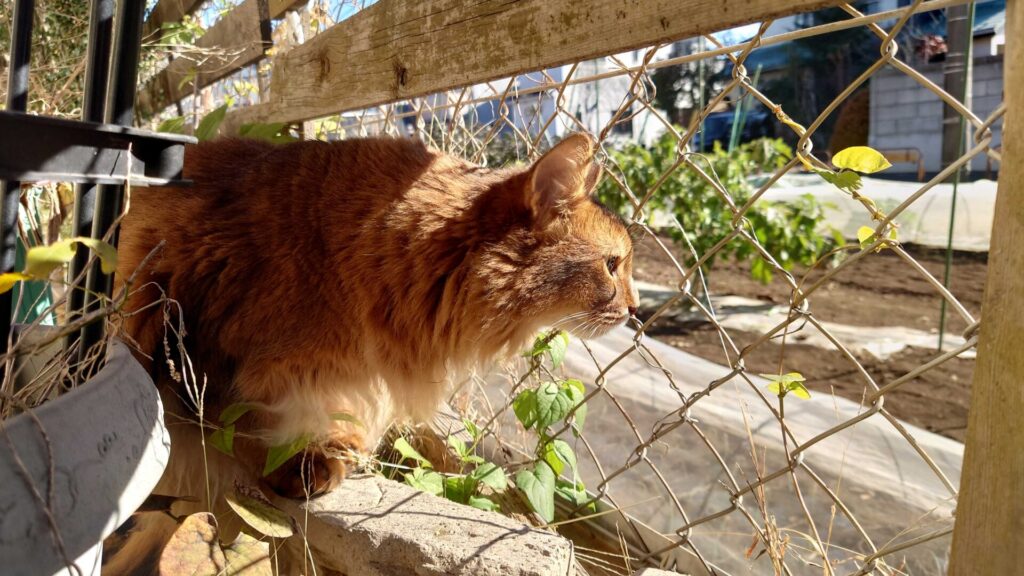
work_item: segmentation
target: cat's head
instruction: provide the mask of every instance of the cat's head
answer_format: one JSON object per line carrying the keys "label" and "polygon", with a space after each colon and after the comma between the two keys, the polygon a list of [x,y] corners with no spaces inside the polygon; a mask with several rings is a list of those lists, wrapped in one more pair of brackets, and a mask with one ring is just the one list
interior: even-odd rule
{"label": "cat's head", "polygon": [[513,189],[503,191],[516,197],[527,223],[510,241],[529,248],[515,251],[520,259],[512,285],[523,316],[542,324],[564,329],[581,338],[600,336],[635,315],[638,304],[638,294],[632,279],[633,242],[622,219],[596,201],[592,195],[600,179],[601,168],[594,160],[595,143],[585,134],[574,134],[564,139],[513,180]]}

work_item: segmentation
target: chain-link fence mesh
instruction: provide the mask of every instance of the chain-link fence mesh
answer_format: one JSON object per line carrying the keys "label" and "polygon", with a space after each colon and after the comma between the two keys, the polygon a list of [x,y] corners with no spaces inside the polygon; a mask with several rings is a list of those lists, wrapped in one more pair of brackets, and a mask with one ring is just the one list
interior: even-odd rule
{"label": "chain-link fence mesh", "polygon": [[[601,196],[626,216],[637,244],[657,254],[672,276],[630,327],[593,342],[573,341],[564,367],[538,376],[543,379],[579,378],[586,384],[587,424],[581,436],[565,425],[556,435],[575,447],[580,477],[593,497],[610,508],[623,541],[639,542],[628,562],[650,561],[696,573],[860,574],[928,574],[945,572],[962,450],[958,443],[902,424],[885,404],[893,392],[952,359],[970,356],[977,341],[978,319],[902,242],[900,220],[976,158],[998,166],[997,131],[1004,105],[982,118],[916,68],[901,37],[915,17],[956,3],[917,1],[891,12],[865,14],[850,4],[840,5],[843,17],[770,35],[773,22],[762,22],[747,41],[728,44],[719,34],[607,57],[304,123],[305,136],[329,139],[379,134],[413,135],[446,152],[491,165],[532,160],[565,133],[584,131],[596,138],[605,181]],[[894,202],[875,202],[870,179],[859,189],[830,164],[830,145],[839,113],[882,72],[906,75],[933,101],[956,110],[969,136],[959,158]],[[839,275],[854,274],[868,259],[894,256],[897,276],[927,285],[946,306],[962,333],[910,370],[879,379],[835,325],[815,314],[815,295],[828,291]],[[849,30],[879,53],[828,101],[789,97],[801,113],[770,98],[747,61],[765,47],[823,39]],[[761,213],[783,206],[766,200],[782,182],[795,176],[824,179],[855,206],[871,230],[843,245],[820,243],[813,261],[793,263],[763,231]],[[766,112],[778,135],[793,145],[777,164],[750,164],[749,193],[718,172],[708,120],[727,111],[743,126],[737,107]],[[754,338],[740,342],[718,311],[729,286],[717,284],[712,260],[736,257],[752,262],[760,279],[784,286],[789,301]],[[511,409],[513,395],[532,381],[511,367],[506,375],[480,375],[470,395],[456,398],[454,403],[506,447],[526,446]],[[834,353],[861,384],[860,398],[841,398],[804,373],[811,400],[776,395],[772,380],[800,369],[787,358],[789,348],[809,338]],[[698,359],[647,335],[683,312],[718,335],[721,351]],[[287,18],[275,32],[278,52],[359,8],[344,2],[338,15],[319,3]],[[678,182],[700,183],[714,207],[708,229],[690,229],[675,209],[688,203],[665,192]],[[688,92],[679,105],[692,111],[684,118],[658,104],[658,71],[682,67],[691,72],[674,86]],[[668,157],[641,180],[620,160],[630,142],[646,150],[668,145]],[[769,347],[778,357],[776,374],[759,375],[745,365],[752,355]],[[590,569],[608,569],[608,561],[591,554]],[[865,326],[888,326],[882,319],[863,318]],[[791,221],[796,236],[812,232]],[[749,139],[738,127],[732,143]]]}

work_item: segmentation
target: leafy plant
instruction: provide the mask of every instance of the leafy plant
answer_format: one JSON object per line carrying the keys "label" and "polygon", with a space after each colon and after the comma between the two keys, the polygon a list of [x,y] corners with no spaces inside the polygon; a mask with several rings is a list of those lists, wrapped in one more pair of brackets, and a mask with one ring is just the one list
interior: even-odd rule
{"label": "leafy plant", "polygon": [[[646,208],[673,214],[683,229],[672,228],[671,233],[675,241],[684,246],[691,244],[698,255],[706,255],[734,229],[733,212],[721,194],[695,170],[683,166],[674,167],[679,160],[677,141],[671,133],[667,133],[647,149],[633,142],[625,142],[609,153],[629,189],[641,200],[660,182],[660,186],[648,200]],[[759,201],[744,214],[746,228],[785,270],[791,270],[795,265],[810,266],[837,240],[821,233],[825,206],[807,193],[793,201],[779,202]],[[746,143],[727,153],[718,143],[708,154],[690,155],[690,160],[706,174],[718,182],[737,207],[742,207],[755,192],[752,177],[773,172],[792,159],[793,151],[780,139],[761,139]],[[754,258],[751,269],[754,278],[767,284],[772,278],[771,266],[760,257],[753,244],[738,236],[710,256],[706,262],[709,267],[720,257],[743,259]],[[607,178],[599,187],[598,196],[607,205],[625,215],[631,215],[632,207],[614,180]]]}
{"label": "leafy plant", "polygon": [[[220,413],[219,420],[221,426],[210,434],[208,441],[214,448],[230,456],[234,456],[233,445],[236,422],[247,413],[261,408],[260,404],[246,403],[237,403],[228,406]],[[314,439],[312,435],[305,434],[279,445],[269,447],[262,472],[262,476],[267,476],[284,464],[291,458],[308,447]],[[348,422],[358,426],[362,426],[361,422],[351,414],[340,412],[331,415],[332,420]]]}
{"label": "leafy plant", "polygon": [[[291,133],[289,124],[283,123],[247,123],[240,126],[238,132],[238,137],[260,139],[277,144],[292,142],[299,140]],[[196,138],[200,141],[210,140],[216,137],[228,111],[229,104],[224,104],[205,115],[200,121],[195,131]],[[157,127],[157,131],[173,133],[186,133],[186,119],[182,115],[163,120]]]}
{"label": "leafy plant", "polygon": [[[567,424],[574,435],[579,435],[586,420],[585,387],[578,379],[550,377],[518,393],[512,401],[513,412],[524,429],[536,433],[537,441],[533,449],[534,459],[515,473],[515,486],[522,491],[532,509],[547,522],[553,521],[555,496],[560,497],[575,506],[587,505],[590,498],[578,476],[576,455],[570,443],[554,436],[553,429],[560,424]],[[473,449],[482,438],[482,430],[468,419],[463,419],[465,427],[472,439],[471,445],[453,437],[447,437],[447,443],[458,459],[461,472],[457,474],[442,474],[403,437],[397,438],[392,446],[404,462],[408,462],[413,466],[402,475],[405,483],[423,491],[486,510],[496,510],[500,507],[490,496],[491,492],[500,493],[507,489],[510,472],[476,454]],[[569,336],[560,330],[538,336],[529,350],[523,354],[547,375],[562,365],[569,342]]]}
{"label": "leafy plant", "polygon": [[760,376],[769,380],[768,389],[781,399],[791,392],[795,396],[802,399],[810,399],[810,394],[804,383],[806,380],[804,376],[798,372],[789,372],[791,373],[777,375],[767,374],[760,374]]}
{"label": "leafy plant", "polygon": [[466,473],[445,475],[435,471],[431,462],[420,454],[404,437],[398,437],[393,444],[394,449],[401,455],[403,461],[411,460],[416,466],[404,475],[405,483],[415,488],[462,504],[466,504],[483,510],[494,511],[499,509],[498,504],[488,495],[483,493],[483,487],[488,487],[495,492],[503,492],[507,487],[506,472],[500,467],[474,454],[466,443],[450,435],[446,440],[459,459],[461,469],[472,468]]}
{"label": "leafy plant", "polygon": [[[515,483],[523,492],[531,506],[546,522],[554,520],[554,499],[556,495],[577,506],[587,503],[589,497],[578,475],[576,454],[569,443],[554,436],[552,429],[559,424],[568,424],[573,434],[577,436],[581,433],[586,417],[585,388],[581,381],[572,378],[543,380],[534,388],[528,388],[518,393],[512,403],[513,412],[524,429],[536,433],[537,441],[534,450],[535,460],[530,467],[522,469],[516,474]],[[529,354],[534,358],[548,356],[554,369],[562,364],[568,343],[568,336],[563,332],[538,336]],[[563,474],[572,477],[571,481],[562,478]]]}

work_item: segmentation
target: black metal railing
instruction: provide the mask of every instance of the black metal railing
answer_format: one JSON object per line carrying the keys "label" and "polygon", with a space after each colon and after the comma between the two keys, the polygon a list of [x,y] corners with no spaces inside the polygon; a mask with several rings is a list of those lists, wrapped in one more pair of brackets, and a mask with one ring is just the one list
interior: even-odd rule
{"label": "black metal railing", "polygon": [[[15,0],[7,102],[7,110],[0,113],[0,177],[3,202],[0,208],[1,272],[13,272],[18,239],[18,211],[22,181],[76,182],[73,229],[76,235],[105,238],[122,210],[126,185],[188,184],[181,178],[185,144],[194,141],[191,137],[132,129],[145,1],[123,0],[115,4],[115,0],[91,0],[83,118],[79,121],[28,115],[27,111],[34,0]],[[102,299],[113,294],[113,278],[101,272],[99,262],[88,268],[89,253],[81,249],[69,266],[68,323],[102,307]],[[65,343],[66,351],[78,351],[80,359],[104,340],[105,322],[99,321],[85,325],[78,334],[71,334]],[[11,340],[12,291],[0,295],[0,334],[4,334],[4,351]],[[116,246],[116,231],[108,240]]]}

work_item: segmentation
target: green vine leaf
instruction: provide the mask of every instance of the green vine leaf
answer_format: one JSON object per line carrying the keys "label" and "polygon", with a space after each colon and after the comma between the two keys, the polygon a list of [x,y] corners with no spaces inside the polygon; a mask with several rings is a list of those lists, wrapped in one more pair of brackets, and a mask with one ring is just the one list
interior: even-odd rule
{"label": "green vine leaf", "polygon": [[[857,237],[861,248],[866,249],[874,243],[876,239],[875,231],[873,228],[866,226],[861,226],[857,232]],[[898,233],[896,227],[889,228],[888,239],[895,241],[898,239]],[[875,248],[875,252],[879,252],[889,246],[884,243]]]}
{"label": "green vine leaf", "polygon": [[223,410],[219,416],[219,420],[221,423],[229,425],[234,423],[245,414],[252,410],[260,408],[260,405],[252,403],[236,403],[230,405]]}
{"label": "green vine leaf", "polygon": [[525,429],[529,429],[533,427],[536,422],[537,405],[536,392],[532,389],[522,390],[514,399],[512,405],[513,411]]}
{"label": "green vine leaf", "polygon": [[587,404],[583,401],[586,395],[586,391],[584,385],[580,380],[574,379],[568,379],[565,383],[572,407],[578,407],[573,415],[572,431],[577,437],[582,433],[582,429],[584,425],[588,409]]}
{"label": "green vine leaf", "polygon": [[832,172],[827,170],[817,170],[816,168],[815,172],[826,181],[834,185],[840,189],[852,194],[858,192],[862,187],[863,183],[860,175],[855,172],[849,171]]}
{"label": "green vine leaf", "polygon": [[181,116],[169,118],[160,123],[157,128],[157,132],[181,134],[185,134],[185,117]]}
{"label": "green vine leaf", "polygon": [[499,510],[499,506],[489,498],[482,496],[470,496],[468,502],[470,506],[486,511],[494,512]]}
{"label": "green vine leaf", "polygon": [[416,450],[411,445],[404,437],[398,437],[394,442],[393,447],[401,455],[403,459],[415,460],[421,467],[428,468],[432,468],[432,464]]}
{"label": "green vine leaf", "polygon": [[444,497],[450,500],[458,503],[467,504],[470,498],[475,494],[477,486],[477,481],[471,477],[465,476],[452,476],[444,478]]}
{"label": "green vine leaf", "polygon": [[548,354],[551,360],[553,369],[558,369],[564,361],[569,342],[569,337],[566,332],[561,331],[549,342],[548,349]]}
{"label": "green vine leaf", "polygon": [[469,476],[475,480],[488,486],[498,492],[504,491],[507,487],[507,479],[504,470],[493,463],[485,462],[477,467]]}
{"label": "green vine leaf", "polygon": [[553,335],[550,333],[541,333],[535,339],[532,347],[529,352],[524,353],[524,357],[536,357],[546,353],[551,361],[553,368],[557,369],[563,363],[569,342],[569,335],[564,331],[560,331]]}
{"label": "green vine leaf", "polygon": [[565,465],[569,466],[571,470],[575,470],[577,465],[576,456],[569,444],[564,441],[559,439],[555,439],[545,445],[543,450],[542,457],[552,468],[556,474],[561,474]]}
{"label": "green vine leaf", "polygon": [[268,451],[262,475],[267,476],[297,454],[307,447],[312,438],[309,434],[298,437],[290,443],[271,447]]}
{"label": "green vine leaf", "polygon": [[216,136],[220,126],[226,115],[228,106],[225,104],[208,113],[200,122],[195,132],[196,140],[203,141],[210,140]]}
{"label": "green vine leaf", "polygon": [[536,390],[536,429],[541,430],[545,429],[551,425],[564,419],[573,406],[571,397],[564,387],[559,387],[555,382],[542,382]]}
{"label": "green vine leaf", "polygon": [[214,431],[209,438],[209,443],[218,450],[230,456],[234,456],[233,451],[233,439],[235,430],[235,426],[232,424]]}
{"label": "green vine leaf", "polygon": [[546,462],[540,461],[535,464],[534,468],[522,470],[517,473],[515,480],[516,486],[523,492],[534,511],[547,522],[552,522],[554,518],[554,506],[555,476],[554,472]]}
{"label": "green vine leaf", "polygon": [[416,468],[410,473],[405,475],[404,479],[405,483],[414,488],[440,497],[444,491],[444,478],[438,473],[428,469],[420,468]]}
{"label": "green vine leaf", "polygon": [[596,512],[596,502],[591,502],[591,497],[586,491],[583,482],[572,483],[561,479],[557,479],[555,491],[557,495],[576,507],[586,505],[584,509],[592,513]]}
{"label": "green vine leaf", "polygon": [[790,393],[799,398],[809,400],[810,394],[804,383],[805,379],[803,375],[797,372],[791,372],[783,375],[763,374],[759,375],[771,381],[767,388],[780,398]]}
{"label": "green vine leaf", "polygon": [[298,139],[290,134],[286,123],[268,123],[264,124],[256,123],[246,123],[239,127],[238,135],[246,138],[259,139],[278,144],[297,141]]}

